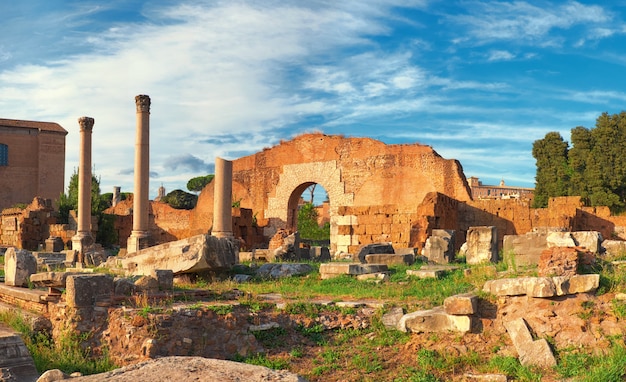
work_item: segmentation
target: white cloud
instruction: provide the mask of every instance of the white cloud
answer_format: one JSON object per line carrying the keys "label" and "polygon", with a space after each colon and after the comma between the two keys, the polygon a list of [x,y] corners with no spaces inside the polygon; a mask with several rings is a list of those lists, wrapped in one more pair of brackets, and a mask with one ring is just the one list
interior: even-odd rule
{"label": "white cloud", "polygon": [[487,60],[490,61],[506,61],[511,60],[515,58],[515,55],[505,50],[492,50],[488,53],[488,57]]}

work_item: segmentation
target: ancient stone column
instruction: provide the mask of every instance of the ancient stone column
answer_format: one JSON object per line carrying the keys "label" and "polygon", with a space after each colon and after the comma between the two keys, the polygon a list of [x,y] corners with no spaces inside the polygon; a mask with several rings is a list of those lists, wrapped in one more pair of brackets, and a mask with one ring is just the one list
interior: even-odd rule
{"label": "ancient stone column", "polygon": [[78,119],[80,127],[80,148],[78,178],[78,202],[77,233],[72,238],[72,248],[78,252],[78,262],[83,264],[85,251],[93,244],[93,238],[91,234],[91,185],[92,175],[91,170],[92,130],[94,123],[93,118],[83,116]]}
{"label": "ancient stone column", "polygon": [[133,253],[149,246],[149,131],[150,99],[148,95],[139,95],[135,97],[136,107],[136,133],[135,156],[134,183],[133,208],[133,229],[127,243],[127,253]]}
{"label": "ancient stone column", "polygon": [[211,232],[212,236],[223,238],[229,238],[233,237],[232,226],[232,162],[218,157],[217,156],[215,166],[215,176],[213,181],[214,185],[214,204],[213,227]]}
{"label": "ancient stone column", "polygon": [[121,200],[121,187],[119,186],[114,186],[113,189],[112,200],[111,202],[113,207],[115,207]]}

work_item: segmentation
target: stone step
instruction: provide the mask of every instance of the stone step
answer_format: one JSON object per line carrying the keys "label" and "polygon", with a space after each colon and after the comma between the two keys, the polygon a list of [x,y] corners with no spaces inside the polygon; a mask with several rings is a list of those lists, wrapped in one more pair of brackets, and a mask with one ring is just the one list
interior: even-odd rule
{"label": "stone step", "polygon": [[472,323],[472,317],[464,315],[451,315],[446,313],[442,307],[436,307],[429,310],[418,311],[406,314],[402,317],[398,323],[398,329],[404,332],[412,332],[416,333],[431,332],[445,332],[449,331],[466,333],[471,331]]}

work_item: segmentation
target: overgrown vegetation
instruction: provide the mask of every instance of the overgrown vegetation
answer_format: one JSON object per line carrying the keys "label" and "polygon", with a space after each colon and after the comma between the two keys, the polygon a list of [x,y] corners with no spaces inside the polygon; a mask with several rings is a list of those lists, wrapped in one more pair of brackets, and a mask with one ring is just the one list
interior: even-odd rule
{"label": "overgrown vegetation", "polygon": [[536,184],[533,203],[533,207],[547,207],[549,197],[561,196],[580,196],[587,206],[607,206],[615,213],[623,211],[626,203],[626,111],[618,114],[609,115],[605,112],[597,118],[595,128],[576,127],[571,130],[571,148],[558,132],[548,132],[544,138],[534,142],[532,152],[536,160]]}
{"label": "overgrown vegetation", "polygon": [[214,174],[210,174],[208,175],[195,177],[190,179],[187,183],[186,186],[189,191],[197,193],[201,192],[203,188],[213,180],[214,176]]}
{"label": "overgrown vegetation", "polygon": [[297,219],[297,229],[301,238],[315,240],[329,240],[330,236],[330,223],[326,223],[321,226],[318,223],[318,213],[314,205],[310,202],[304,204],[299,207]]}
{"label": "overgrown vegetation", "polygon": [[[114,217],[103,213],[103,211],[111,206],[111,193],[100,195],[100,179],[92,174],[91,193],[91,214],[98,219],[98,229],[96,241],[106,247],[110,247],[117,242],[117,233],[114,228]],[[61,194],[58,202],[59,218],[61,223],[67,224],[69,221],[69,214],[71,210],[78,211],[78,174],[76,170],[71,177],[67,194]]]}
{"label": "overgrown vegetation", "polygon": [[176,209],[182,209],[189,210],[195,207],[197,202],[198,196],[184,191],[179,189],[170,192],[161,199],[161,201],[168,204],[172,207]]}
{"label": "overgrown vegetation", "polygon": [[33,358],[36,368],[40,373],[52,369],[59,369],[68,374],[75,372],[79,372],[86,375],[100,373],[112,370],[117,367],[111,360],[106,350],[97,355],[82,346],[86,339],[68,330],[54,341],[46,332],[34,332],[25,318],[16,311],[1,311],[0,320],[21,334],[23,340]]}

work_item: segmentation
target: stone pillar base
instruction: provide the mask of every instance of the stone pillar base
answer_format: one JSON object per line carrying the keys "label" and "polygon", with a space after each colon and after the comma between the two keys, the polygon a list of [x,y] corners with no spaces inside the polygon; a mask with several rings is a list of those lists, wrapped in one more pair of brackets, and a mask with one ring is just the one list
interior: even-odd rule
{"label": "stone pillar base", "polygon": [[77,262],[83,264],[85,257],[85,252],[94,244],[94,240],[91,234],[91,232],[87,231],[80,231],[72,237],[72,249],[76,251],[77,255]]}
{"label": "stone pillar base", "polygon": [[218,238],[228,238],[230,239],[234,238],[234,235],[232,231],[221,231],[213,232],[212,230],[211,235]]}
{"label": "stone pillar base", "polygon": [[145,231],[132,231],[131,235],[128,239],[127,244],[127,253],[133,253],[137,252],[142,249],[146,248],[150,246],[150,237],[149,232]]}

